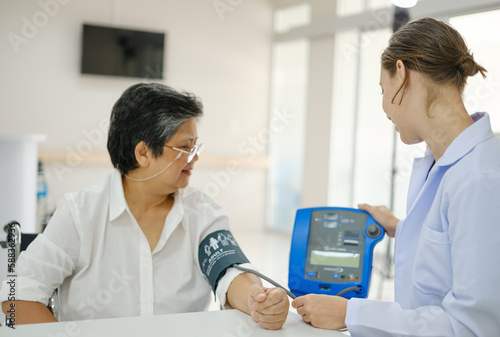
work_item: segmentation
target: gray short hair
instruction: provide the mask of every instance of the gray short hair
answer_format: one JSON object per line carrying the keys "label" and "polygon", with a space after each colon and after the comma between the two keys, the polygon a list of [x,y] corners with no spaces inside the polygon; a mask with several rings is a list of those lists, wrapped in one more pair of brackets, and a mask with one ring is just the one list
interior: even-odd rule
{"label": "gray short hair", "polygon": [[192,118],[199,118],[203,112],[203,108],[199,99],[192,94],[185,92],[179,92],[167,86],[156,83],[138,83],[125,90],[113,107],[111,115],[107,146],[113,166],[124,175],[138,167],[135,155],[135,146],[143,140],[157,158],[163,153],[165,143],[171,138],[184,122]]}

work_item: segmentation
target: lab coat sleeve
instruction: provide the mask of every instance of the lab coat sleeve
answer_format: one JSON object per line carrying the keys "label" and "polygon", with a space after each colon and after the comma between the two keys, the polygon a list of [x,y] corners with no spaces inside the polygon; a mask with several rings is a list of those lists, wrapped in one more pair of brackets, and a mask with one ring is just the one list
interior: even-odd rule
{"label": "lab coat sleeve", "polygon": [[495,336],[500,330],[500,292],[496,291],[493,285],[500,284],[500,270],[496,264],[500,259],[500,194],[500,177],[496,175],[480,175],[462,183],[459,189],[449,196],[447,204],[442,205],[442,222],[449,225],[448,232],[451,250],[452,276],[452,289],[446,293],[440,306],[425,306],[410,310],[403,309],[398,303],[356,299],[350,299],[347,310],[346,324],[353,337],[366,336],[372,337],[391,336]]}
{"label": "lab coat sleeve", "polygon": [[442,308],[435,306],[422,307],[414,310],[404,310],[397,302],[387,302],[353,298],[348,301],[347,313],[345,323],[352,337],[383,337],[406,336],[455,336],[447,314]]}

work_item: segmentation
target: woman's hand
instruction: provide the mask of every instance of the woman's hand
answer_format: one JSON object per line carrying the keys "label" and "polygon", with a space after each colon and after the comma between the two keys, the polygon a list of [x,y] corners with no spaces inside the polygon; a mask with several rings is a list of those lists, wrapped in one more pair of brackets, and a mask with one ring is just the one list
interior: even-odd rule
{"label": "woman's hand", "polygon": [[286,292],[280,288],[264,288],[263,286],[255,284],[249,289],[248,304],[252,318],[265,329],[274,330],[280,329],[286,321],[289,309],[289,301]]}
{"label": "woman's hand", "polygon": [[244,273],[237,276],[230,285],[226,295],[226,304],[233,308],[238,309],[252,316],[255,322],[256,322],[265,329],[274,330],[280,329],[286,321],[289,309],[289,301],[286,292],[280,288],[265,288],[258,277],[250,273]]}
{"label": "woman's hand", "polygon": [[342,297],[336,296],[324,295],[310,294],[300,297],[299,297],[292,301],[292,307],[296,309],[298,314],[302,316],[303,320],[308,323],[317,328],[334,330],[346,328],[345,321],[348,300]]}
{"label": "woman's hand", "polygon": [[369,213],[373,218],[377,222],[384,228],[386,232],[389,237],[394,237],[395,235],[397,225],[400,220],[394,216],[392,212],[385,206],[374,206],[367,204],[358,204],[359,209],[363,210]]}

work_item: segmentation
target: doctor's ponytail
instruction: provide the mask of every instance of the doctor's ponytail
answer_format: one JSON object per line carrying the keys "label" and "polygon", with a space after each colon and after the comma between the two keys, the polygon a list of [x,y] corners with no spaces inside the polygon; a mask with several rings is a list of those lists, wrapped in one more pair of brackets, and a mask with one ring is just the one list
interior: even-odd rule
{"label": "doctor's ponytail", "polygon": [[391,36],[388,46],[381,55],[381,63],[383,68],[388,71],[391,77],[395,75],[397,61],[401,60],[407,68],[421,73],[431,80],[429,91],[431,97],[433,91],[432,84],[443,85],[453,85],[462,93],[468,77],[475,75],[479,72],[485,78],[486,69],[476,63],[463,38],[454,28],[447,24],[431,18],[425,18],[413,21],[402,27]]}

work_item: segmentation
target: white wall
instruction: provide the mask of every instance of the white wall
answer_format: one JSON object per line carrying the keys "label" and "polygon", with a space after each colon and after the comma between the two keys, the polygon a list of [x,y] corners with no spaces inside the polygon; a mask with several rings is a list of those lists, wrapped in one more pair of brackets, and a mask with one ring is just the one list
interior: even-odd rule
{"label": "white wall", "polygon": [[[54,203],[65,193],[76,190],[100,179],[112,170],[106,152],[106,125],[112,105],[127,87],[144,79],[118,78],[80,74],[80,50],[82,23],[123,26],[129,28],[165,32],[167,36],[163,82],[175,88],[190,91],[201,97],[206,111],[198,131],[206,146],[196,172],[192,177],[192,185],[207,189],[226,210],[235,227],[263,226],[266,173],[266,158],[267,144],[250,145],[249,140],[267,127],[269,106],[269,82],[272,36],[272,4],[266,0],[239,1],[217,0],[0,0],[0,132],[29,133],[42,133],[48,135],[48,140],[40,145],[40,153],[48,163],[49,191]],[[222,4],[229,6],[225,12],[217,11],[213,4]],[[231,161],[239,170],[226,169],[226,164]],[[13,38],[22,39],[23,43],[12,43]],[[258,153],[255,159],[250,155],[254,150]]]}

